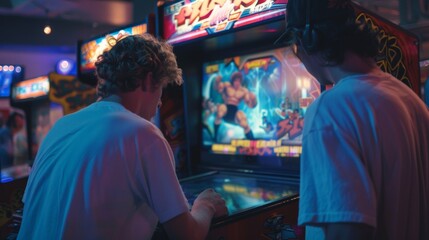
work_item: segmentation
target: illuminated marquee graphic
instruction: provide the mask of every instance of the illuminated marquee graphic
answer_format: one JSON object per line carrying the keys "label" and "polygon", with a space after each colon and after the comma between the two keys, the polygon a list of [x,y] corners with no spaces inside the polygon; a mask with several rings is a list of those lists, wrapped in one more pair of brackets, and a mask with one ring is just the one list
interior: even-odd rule
{"label": "illuminated marquee graphic", "polygon": [[50,86],[48,77],[46,76],[42,76],[40,77],[39,77],[20,82],[15,85],[12,91],[12,96],[14,100],[21,100],[45,96],[49,93]]}
{"label": "illuminated marquee graphic", "polygon": [[171,43],[177,43],[201,37],[220,32],[237,28],[255,23],[259,23],[285,14],[287,0],[199,0],[194,1],[181,1],[165,7],[164,12],[164,38]]}

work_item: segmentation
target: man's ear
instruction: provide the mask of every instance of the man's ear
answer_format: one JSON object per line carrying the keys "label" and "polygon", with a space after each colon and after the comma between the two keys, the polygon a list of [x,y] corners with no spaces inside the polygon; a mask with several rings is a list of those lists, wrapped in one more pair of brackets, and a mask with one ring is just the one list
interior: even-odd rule
{"label": "man's ear", "polygon": [[146,77],[142,80],[142,83],[141,88],[143,92],[150,92],[152,89],[152,80],[153,76],[152,72],[148,72],[150,73],[147,73]]}

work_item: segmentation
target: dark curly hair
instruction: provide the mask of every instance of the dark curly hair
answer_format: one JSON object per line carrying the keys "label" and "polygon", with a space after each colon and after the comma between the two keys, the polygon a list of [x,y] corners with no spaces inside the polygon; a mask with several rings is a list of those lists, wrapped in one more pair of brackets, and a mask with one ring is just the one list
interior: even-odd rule
{"label": "dark curly hair", "polygon": [[[369,57],[374,58],[378,53],[379,41],[377,35],[378,33],[365,24],[356,22],[352,19],[344,23],[340,23],[332,21],[325,21],[321,23],[314,23],[313,26],[314,30],[317,31],[318,37],[318,43],[317,48],[312,51],[308,51],[308,53],[320,52],[323,59],[326,65],[334,65],[341,64],[344,60],[346,50],[353,52],[363,57]],[[290,33],[288,45],[302,42],[302,34],[304,29],[293,29],[288,34]]]}
{"label": "dark curly hair", "polygon": [[121,92],[129,92],[141,87],[145,90],[145,85],[141,83],[146,77],[149,72],[153,74],[150,91],[159,87],[163,87],[169,84],[175,83],[179,85],[183,83],[182,74],[182,70],[177,66],[176,57],[173,52],[171,45],[164,41],[157,39],[148,33],[140,35],[131,35],[121,39],[109,50],[100,55],[95,63],[98,80],[97,91],[98,96],[103,98]]}
{"label": "dark curly hair", "polygon": [[376,32],[371,29],[365,24],[360,24],[354,21],[350,21],[341,26],[336,23],[329,24],[330,22],[315,24],[315,28],[319,31],[320,49],[323,57],[327,64],[341,64],[344,60],[344,55],[346,51],[351,51],[363,57],[368,57],[375,58],[378,52],[379,43]]}

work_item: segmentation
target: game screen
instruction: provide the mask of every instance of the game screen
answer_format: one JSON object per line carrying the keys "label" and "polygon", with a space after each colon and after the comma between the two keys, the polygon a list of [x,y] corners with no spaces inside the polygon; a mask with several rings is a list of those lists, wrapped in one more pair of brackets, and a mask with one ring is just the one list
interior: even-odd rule
{"label": "game screen", "polygon": [[47,96],[49,92],[50,86],[49,80],[48,76],[42,76],[34,78],[25,80],[18,83],[13,86],[12,91],[12,99],[15,101],[24,101],[41,97]]}
{"label": "game screen", "polygon": [[24,76],[24,70],[22,66],[16,65],[0,65],[0,98],[8,98],[10,95],[10,88],[13,82],[14,83],[23,80]]}
{"label": "game screen", "polygon": [[32,120],[31,133],[32,137],[31,141],[32,147],[32,159],[34,159],[36,155],[40,145],[49,131],[57,120],[63,116],[63,107],[59,104],[47,101],[43,101],[42,103],[36,104],[32,112]]}
{"label": "game screen", "polygon": [[284,17],[285,13],[287,0],[273,0],[263,1],[252,0],[244,1],[228,0],[218,1],[196,0],[183,0],[165,4],[162,9],[163,23],[163,30],[162,34],[164,39],[173,44],[184,42],[218,33],[240,28],[254,24],[259,24],[278,17]]}
{"label": "game screen", "polygon": [[113,32],[107,34],[98,38],[83,42],[80,46],[79,51],[79,71],[83,73],[87,72],[91,72],[95,70],[95,63],[98,56],[102,54],[104,50],[109,49],[118,41],[116,40],[128,35],[141,34],[147,32],[147,24],[143,23],[138,25],[132,26]]}
{"label": "game screen", "polygon": [[212,188],[224,198],[230,215],[236,213],[240,212],[246,209],[257,207],[276,200],[287,197],[290,197],[298,194],[299,188],[298,184],[290,182],[284,179],[259,178],[254,176],[250,177],[241,175],[226,174],[220,173],[218,174],[210,175],[203,177],[199,177],[191,180],[181,181],[182,188],[191,206],[198,195],[198,194],[207,188]]}
{"label": "game screen", "polygon": [[304,123],[304,115],[307,108],[320,94],[320,84],[308,73],[303,65],[294,54],[291,48],[280,48],[262,52],[211,61],[203,64],[202,103],[202,141],[203,149],[214,154],[246,155],[257,156],[281,156],[298,157],[301,153],[302,132]]}

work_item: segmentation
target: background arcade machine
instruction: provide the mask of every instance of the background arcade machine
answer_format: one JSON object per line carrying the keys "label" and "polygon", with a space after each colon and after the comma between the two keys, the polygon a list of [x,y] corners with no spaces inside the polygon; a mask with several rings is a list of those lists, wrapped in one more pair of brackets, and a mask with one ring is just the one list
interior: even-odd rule
{"label": "background arcade machine", "polygon": [[[303,115],[307,107],[320,93],[320,88],[315,79],[307,73],[290,48],[275,46],[274,42],[285,29],[284,20],[286,1],[210,1],[201,1],[177,1],[164,4],[159,10],[161,31],[160,35],[174,46],[179,66],[183,69],[184,86],[176,91],[183,90],[183,126],[185,138],[185,152],[190,177],[181,179],[182,188],[191,202],[205,188],[212,187],[226,199],[230,216],[215,221],[209,235],[209,239],[295,239],[303,238],[302,229],[296,227],[298,206],[299,157],[301,152],[301,133],[304,120]],[[170,115],[166,117],[161,114],[161,122],[170,119]],[[174,99],[178,109],[180,99]],[[182,110],[176,110],[178,119]],[[167,103],[163,100],[162,110]],[[172,124],[166,123],[161,126],[167,126]]]}
{"label": "background arcade machine", "polygon": [[155,31],[154,15],[149,15],[143,22],[135,23],[131,25],[123,27],[101,35],[85,40],[80,40],[77,45],[78,79],[82,82],[87,84],[91,86],[96,86],[97,82],[97,79],[95,75],[95,62],[97,61],[97,57],[103,53],[106,49],[110,49],[115,44],[117,40],[125,36],[130,35],[146,33],[147,32],[153,34]]}
{"label": "background arcade machine", "polygon": [[[12,236],[18,231],[21,221],[22,197],[28,177],[28,173],[37,153],[39,147],[44,138],[55,122],[62,116],[76,111],[95,101],[95,89],[77,80],[75,76],[67,76],[54,73],[49,73],[51,74],[12,83],[11,90],[10,102],[12,106],[20,110],[23,114],[24,119],[20,118],[17,119],[26,121],[19,121],[20,130],[13,138],[20,138],[19,144],[13,145],[28,152],[25,160],[26,164],[20,166],[26,166],[26,175],[12,182],[15,184],[7,189],[2,186],[1,191],[0,198],[8,196],[7,204],[3,204],[0,200],[0,239],[5,239],[8,235]],[[5,220],[3,225],[1,225],[2,220]],[[8,190],[7,194],[3,193]]]}
{"label": "background arcade machine", "polygon": [[78,81],[75,76],[67,76],[54,73],[47,75],[29,79],[17,83],[12,86],[11,103],[12,105],[24,110],[26,114],[27,125],[28,147],[30,151],[30,163],[34,161],[39,147],[44,138],[56,121],[64,115],[74,112],[94,102],[96,98],[94,89],[89,86]]}
{"label": "background arcade machine", "polygon": [[[17,108],[11,107],[9,98],[10,94],[11,85],[24,79],[24,67],[20,65],[6,64],[1,64],[0,67],[0,152],[0,239],[4,239],[8,232],[8,226],[14,212],[22,207],[21,197],[26,185],[26,181],[30,168],[27,162],[29,158],[29,154],[28,149],[14,148],[14,146],[18,146],[18,140],[23,138],[26,139],[25,131],[18,133],[18,131],[13,131],[19,127],[25,127],[25,119],[19,116],[25,116],[23,111]],[[20,124],[15,124],[14,119],[17,118]],[[13,129],[8,127],[14,125]]]}
{"label": "background arcade machine", "polygon": [[[320,93],[320,87],[315,79],[306,72],[303,66],[293,55],[291,49],[272,45],[285,30],[284,15],[287,1],[191,1],[167,2],[159,8],[160,35],[172,43],[186,83],[175,91],[183,91],[184,101],[180,99],[163,100],[163,109],[167,101],[176,112],[160,114],[164,133],[180,136],[177,132],[183,131],[184,154],[186,159],[187,173],[193,177],[182,179],[182,186],[187,196],[192,200],[203,188],[213,187],[226,198],[231,216],[214,222],[209,238],[240,239],[289,239],[302,237],[298,228],[294,228],[297,218],[300,142],[304,114],[308,106]],[[378,31],[381,43],[377,63],[383,70],[392,74],[419,94],[418,39],[410,33],[355,4],[357,20],[365,22]],[[219,91],[238,82],[252,94],[239,93],[233,90]],[[234,81],[235,77],[241,75],[241,81]],[[210,169],[214,171],[199,174]],[[234,114],[225,113],[225,109]]]}
{"label": "background arcade machine", "polygon": [[27,144],[30,154],[30,162],[34,161],[39,145],[56,120],[63,116],[63,111],[61,105],[49,102],[49,95],[50,85],[48,76],[47,75],[29,79],[28,79],[13,85],[12,89],[11,102],[12,105],[18,108],[23,109],[26,114],[26,119],[27,125],[26,129],[27,133]]}
{"label": "background arcade machine", "polygon": [[[1,182],[6,182],[14,179],[19,172],[15,172],[19,166],[24,165],[29,159],[28,148],[19,149],[14,147],[20,144],[12,142],[20,139],[13,133],[18,132],[20,126],[25,129],[25,113],[22,110],[11,107],[10,100],[11,85],[21,81],[24,79],[24,68],[19,65],[4,65],[4,64],[0,66],[0,141],[0,165],[2,180]],[[19,123],[15,124],[15,117]],[[26,135],[22,137],[26,140]],[[25,130],[22,133],[26,134]]]}

